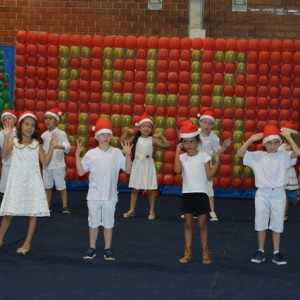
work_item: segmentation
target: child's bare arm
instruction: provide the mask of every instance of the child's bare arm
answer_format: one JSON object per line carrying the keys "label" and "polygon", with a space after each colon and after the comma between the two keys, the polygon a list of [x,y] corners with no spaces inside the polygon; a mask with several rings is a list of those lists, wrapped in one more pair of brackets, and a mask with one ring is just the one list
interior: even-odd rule
{"label": "child's bare arm", "polygon": [[182,171],[182,164],[179,158],[180,153],[182,148],[182,144],[180,143],[179,143],[176,148],[175,158],[174,165],[174,169],[175,173],[181,173]]}
{"label": "child's bare arm", "polygon": [[165,137],[161,134],[154,134],[153,137],[153,142],[155,146],[158,146],[165,149],[169,147],[169,143]]}
{"label": "child's bare arm", "polygon": [[120,138],[120,142],[122,143],[126,140],[129,140],[130,144],[133,141],[134,137],[134,130],[132,129],[128,129],[124,131]]}
{"label": "child's bare arm", "polygon": [[79,176],[83,176],[86,173],[83,168],[81,161],[80,154],[83,148],[82,144],[78,139],[77,142],[77,147],[75,153],[76,162],[76,166],[77,172]]}
{"label": "child's bare arm", "polygon": [[300,156],[300,149],[297,144],[296,144],[291,136],[291,135],[290,131],[285,129],[281,129],[280,132],[281,135],[286,139],[290,146],[292,151],[291,158],[296,158]]}
{"label": "child's bare arm", "polygon": [[258,134],[253,134],[240,148],[237,152],[237,154],[243,157],[245,155],[246,151],[248,148],[253,142],[261,140],[263,137],[263,133],[256,133]]}
{"label": "child's bare arm", "polygon": [[210,181],[217,172],[219,167],[220,161],[220,151],[219,151],[215,153],[215,163],[211,168],[210,163],[211,162],[207,162],[205,165],[205,169],[208,181],[209,179]]}
{"label": "child's bare arm", "polygon": [[57,145],[58,141],[58,137],[55,133],[54,132],[51,138],[50,145],[47,153],[46,154],[41,144],[39,150],[39,157],[40,161],[43,166],[47,166],[50,163],[53,153],[54,150]]}
{"label": "child's bare arm", "polygon": [[2,158],[4,159],[9,156],[9,155],[13,148],[13,142],[9,141],[10,136],[14,126],[9,123],[4,123],[4,128],[2,131],[4,137],[4,141],[2,146],[1,153]]}
{"label": "child's bare arm", "polygon": [[232,143],[232,139],[230,138],[229,138],[225,140],[222,145],[220,149],[220,153],[223,154],[228,148]]}

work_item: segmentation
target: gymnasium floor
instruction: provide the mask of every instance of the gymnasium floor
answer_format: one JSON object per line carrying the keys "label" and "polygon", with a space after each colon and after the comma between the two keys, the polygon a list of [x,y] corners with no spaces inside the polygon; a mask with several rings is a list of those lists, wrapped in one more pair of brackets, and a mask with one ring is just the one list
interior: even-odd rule
{"label": "gymnasium floor", "polygon": [[250,263],[250,259],[256,248],[256,234],[253,228],[254,208],[253,200],[245,199],[216,199],[216,206],[220,221],[208,224],[210,245],[213,252],[213,265],[204,265],[200,264],[200,244],[197,230],[194,231],[193,247],[194,259],[189,265],[181,265],[178,261],[182,254],[184,244],[183,239],[183,220],[180,219],[178,211],[180,196],[158,196],[157,201],[157,219],[149,222],[146,217],[148,209],[147,198],[140,196],[135,217],[131,219],[123,219],[122,215],[129,205],[129,194],[120,192],[116,215],[116,221],[113,242],[113,247],[117,261],[109,262],[103,259],[103,240],[102,232],[99,236],[97,257],[91,261],[81,259],[88,246],[87,208],[85,201],[86,191],[69,191],[71,215],[63,215],[60,211],[60,202],[58,193],[54,191],[53,210],[51,218],[42,218],[38,220],[38,226],[31,253],[26,256],[19,256],[14,252],[22,243],[27,229],[27,218],[19,217],[13,220],[5,241],[5,245],[0,251],[0,299],[110,299],[114,300],[159,299],[299,299],[300,269],[299,253],[300,249],[300,206],[291,205],[289,216],[282,239],[282,251],[289,263],[285,266],[276,266],[270,260],[272,250],[271,235],[268,231],[266,252],[269,260],[263,264]]}

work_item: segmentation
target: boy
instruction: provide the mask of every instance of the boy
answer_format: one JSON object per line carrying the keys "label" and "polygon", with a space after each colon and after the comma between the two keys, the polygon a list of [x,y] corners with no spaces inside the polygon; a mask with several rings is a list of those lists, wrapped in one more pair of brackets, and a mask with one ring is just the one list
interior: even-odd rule
{"label": "boy", "polygon": [[92,259],[96,257],[96,244],[100,225],[104,227],[104,260],[115,260],[114,254],[111,248],[112,237],[114,224],[114,216],[117,200],[118,202],[117,189],[117,184],[120,170],[122,169],[129,174],[131,170],[131,147],[128,141],[124,141],[122,145],[125,158],[120,149],[112,147],[109,144],[112,137],[112,125],[110,121],[103,118],[99,118],[94,129],[95,137],[99,144],[96,148],[88,151],[80,161],[80,154],[83,148],[81,143],[77,140],[77,148],[75,153],[76,159],[76,167],[79,176],[83,176],[86,172],[90,172],[89,177],[89,186],[87,198],[87,202],[89,214],[88,218],[89,228],[89,237],[90,247],[82,258],[87,259]]}
{"label": "boy", "polygon": [[[16,129],[15,125],[17,120],[17,116],[14,110],[4,110],[1,116],[1,120],[3,124],[8,123],[12,124],[13,129],[10,138],[12,141],[15,136],[16,138]],[[1,177],[0,188],[0,192],[3,193],[5,192],[7,180],[11,163],[11,155],[9,155],[6,159],[2,159],[2,168]],[[0,133],[0,147],[2,148],[4,141],[4,136],[1,130]]]}
{"label": "boy", "polygon": [[68,206],[68,202],[66,186],[65,177],[66,173],[65,154],[69,153],[71,146],[68,140],[66,133],[58,128],[57,127],[62,117],[62,113],[59,108],[53,108],[45,113],[45,123],[47,130],[42,134],[43,144],[44,151],[47,153],[50,145],[51,138],[53,133],[56,133],[58,140],[58,144],[55,148],[50,162],[47,167],[43,167],[43,180],[48,202],[49,208],[50,210],[51,205],[52,189],[55,183],[56,190],[61,192],[60,193],[62,201],[62,210],[63,214],[70,214]]}
{"label": "boy", "polygon": [[[198,116],[199,117],[200,127],[201,151],[206,152],[210,157],[216,152],[220,152],[220,154],[224,153],[231,144],[232,142],[230,138],[224,141],[223,145],[220,147],[220,139],[216,134],[211,131],[215,126],[216,122],[216,118],[215,114],[213,110],[207,107],[202,107]],[[213,179],[208,180],[207,187],[209,199],[210,206],[209,219],[211,221],[219,221],[216,212],[215,214],[214,196],[213,183]]]}
{"label": "boy", "polygon": [[[296,164],[296,157],[300,156],[300,150],[291,137],[289,130],[281,129],[280,133],[288,142],[291,146],[292,151],[277,151],[281,143],[281,138],[279,134],[279,129],[273,125],[266,125],[264,129],[264,133],[258,133],[253,135],[242,145],[237,154],[245,158],[243,160],[244,165],[251,167],[253,170],[257,189],[255,197],[255,230],[257,231],[258,243],[258,250],[253,255],[251,262],[256,263],[260,263],[265,261],[265,255],[264,251],[266,231],[269,227],[272,231],[273,246],[274,250],[272,258],[272,262],[278,265],[288,264],[280,252],[280,235],[283,231],[284,221],[285,199],[285,192],[284,187],[287,182],[287,172],[289,168]],[[254,142],[258,141],[263,138],[262,142],[267,151],[257,151],[251,152],[247,151],[248,147]]]}

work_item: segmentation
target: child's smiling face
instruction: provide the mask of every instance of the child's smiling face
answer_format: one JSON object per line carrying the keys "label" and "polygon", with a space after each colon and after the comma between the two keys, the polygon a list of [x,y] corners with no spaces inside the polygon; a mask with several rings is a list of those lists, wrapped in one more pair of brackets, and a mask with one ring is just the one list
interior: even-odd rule
{"label": "child's smiling face", "polygon": [[139,131],[141,132],[141,136],[144,137],[149,137],[151,134],[153,127],[152,123],[150,122],[146,122],[142,123],[139,127]]}

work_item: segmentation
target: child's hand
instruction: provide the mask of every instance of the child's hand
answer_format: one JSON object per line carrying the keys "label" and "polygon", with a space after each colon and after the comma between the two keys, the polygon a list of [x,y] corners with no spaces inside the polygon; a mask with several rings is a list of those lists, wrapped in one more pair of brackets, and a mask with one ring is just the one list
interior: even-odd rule
{"label": "child's hand", "polygon": [[153,138],[158,139],[162,139],[162,135],[158,133],[154,133],[156,134],[153,134]]}
{"label": "child's hand", "polygon": [[176,153],[179,154],[183,148],[183,147],[182,143],[178,143],[176,147]]}
{"label": "child's hand", "polygon": [[290,130],[286,129],[282,129],[284,128],[280,129],[280,133],[282,137],[287,138],[291,136],[291,134]]}
{"label": "child's hand", "polygon": [[56,133],[54,131],[51,136],[50,145],[51,146],[54,148],[56,148],[56,147],[58,144],[58,137]]}
{"label": "child's hand", "polygon": [[76,156],[80,156],[80,152],[81,153],[83,149],[82,142],[80,140],[76,140],[77,144],[77,147],[75,153]]}
{"label": "child's hand", "polygon": [[4,128],[3,128],[2,132],[4,136],[4,137],[9,138],[11,134],[13,129],[13,125],[9,122],[5,122],[4,124]]}
{"label": "child's hand", "polygon": [[261,140],[263,137],[263,133],[258,133],[254,134],[249,138],[251,142],[255,142]]}
{"label": "child's hand", "polygon": [[123,147],[123,152],[125,156],[131,156],[131,150],[133,146],[134,145],[130,143],[130,141],[125,140],[125,141],[121,143],[122,149]]}

